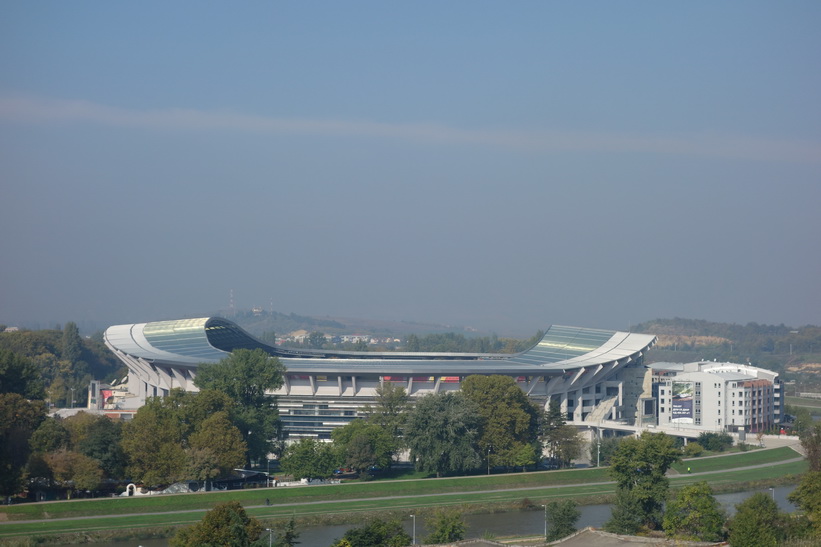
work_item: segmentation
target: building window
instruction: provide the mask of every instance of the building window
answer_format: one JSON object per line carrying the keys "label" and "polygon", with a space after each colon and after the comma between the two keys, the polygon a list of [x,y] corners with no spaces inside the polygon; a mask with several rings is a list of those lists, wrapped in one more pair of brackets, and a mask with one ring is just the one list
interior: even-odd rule
{"label": "building window", "polygon": [[665,394],[665,390],[664,389],[660,389],[660,394],[663,395]]}

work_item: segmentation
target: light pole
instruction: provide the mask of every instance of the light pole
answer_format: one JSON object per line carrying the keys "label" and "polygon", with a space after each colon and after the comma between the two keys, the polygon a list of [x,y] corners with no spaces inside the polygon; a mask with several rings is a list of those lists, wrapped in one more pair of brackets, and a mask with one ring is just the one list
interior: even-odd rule
{"label": "light pole", "polygon": [[416,518],[415,513],[411,515],[413,523],[413,529],[412,527],[413,532],[412,541],[412,545],[416,545]]}
{"label": "light pole", "polygon": [[770,490],[773,501],[775,501],[775,494],[773,486],[768,489]]}
{"label": "light pole", "polygon": [[546,504],[541,506],[544,508],[544,532],[545,540],[547,540],[547,506]]}
{"label": "light pole", "polygon": [[273,529],[269,528],[264,529],[269,532],[269,547],[272,547],[272,535]]}

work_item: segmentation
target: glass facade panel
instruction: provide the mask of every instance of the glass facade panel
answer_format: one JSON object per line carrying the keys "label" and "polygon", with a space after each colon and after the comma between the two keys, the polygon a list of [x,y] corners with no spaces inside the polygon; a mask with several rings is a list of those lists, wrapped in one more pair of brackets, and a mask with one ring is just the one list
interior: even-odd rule
{"label": "glass facade panel", "polygon": [[581,356],[599,348],[611,338],[616,332],[572,327],[551,326],[542,339],[536,346],[511,360],[511,362],[526,364],[537,364],[552,363]]}

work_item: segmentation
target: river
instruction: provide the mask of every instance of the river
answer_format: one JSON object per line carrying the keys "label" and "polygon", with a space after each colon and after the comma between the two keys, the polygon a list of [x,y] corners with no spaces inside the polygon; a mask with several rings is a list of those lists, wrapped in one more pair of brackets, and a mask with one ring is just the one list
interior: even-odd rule
{"label": "river", "polygon": [[[464,517],[467,527],[466,539],[480,538],[486,535],[499,537],[518,535],[522,536],[543,534],[545,525],[544,512],[540,509],[531,511],[517,511],[501,513],[471,514]],[[797,510],[786,498],[796,486],[777,487],[773,490],[761,490],[715,495],[716,498],[730,515],[734,514],[736,505],[757,492],[772,494],[781,511],[790,512]],[[307,547],[326,547],[342,536],[348,529],[358,525],[330,525],[298,529],[300,545]],[[579,529],[590,526],[600,528],[610,517],[611,505],[607,504],[580,506],[581,516],[575,526]],[[114,544],[121,547],[141,545],[143,547],[168,547],[168,540],[164,539],[120,542]],[[417,517],[416,522],[417,544],[426,534],[423,519]],[[405,529],[409,534],[413,535],[413,519],[409,516],[403,523]]]}

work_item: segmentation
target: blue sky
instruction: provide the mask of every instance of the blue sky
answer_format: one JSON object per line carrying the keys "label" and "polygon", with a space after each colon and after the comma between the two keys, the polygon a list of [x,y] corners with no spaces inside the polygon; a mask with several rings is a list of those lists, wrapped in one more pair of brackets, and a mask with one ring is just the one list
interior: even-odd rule
{"label": "blue sky", "polygon": [[281,312],[436,322],[524,335],[553,323],[620,329],[647,319],[673,316],[745,323],[821,324],[821,36],[821,4],[814,2],[413,2],[174,2],[5,2],[0,7],[0,317],[4,324],[96,321],[100,326],[214,313],[227,307],[231,288],[238,307],[265,306]]}

